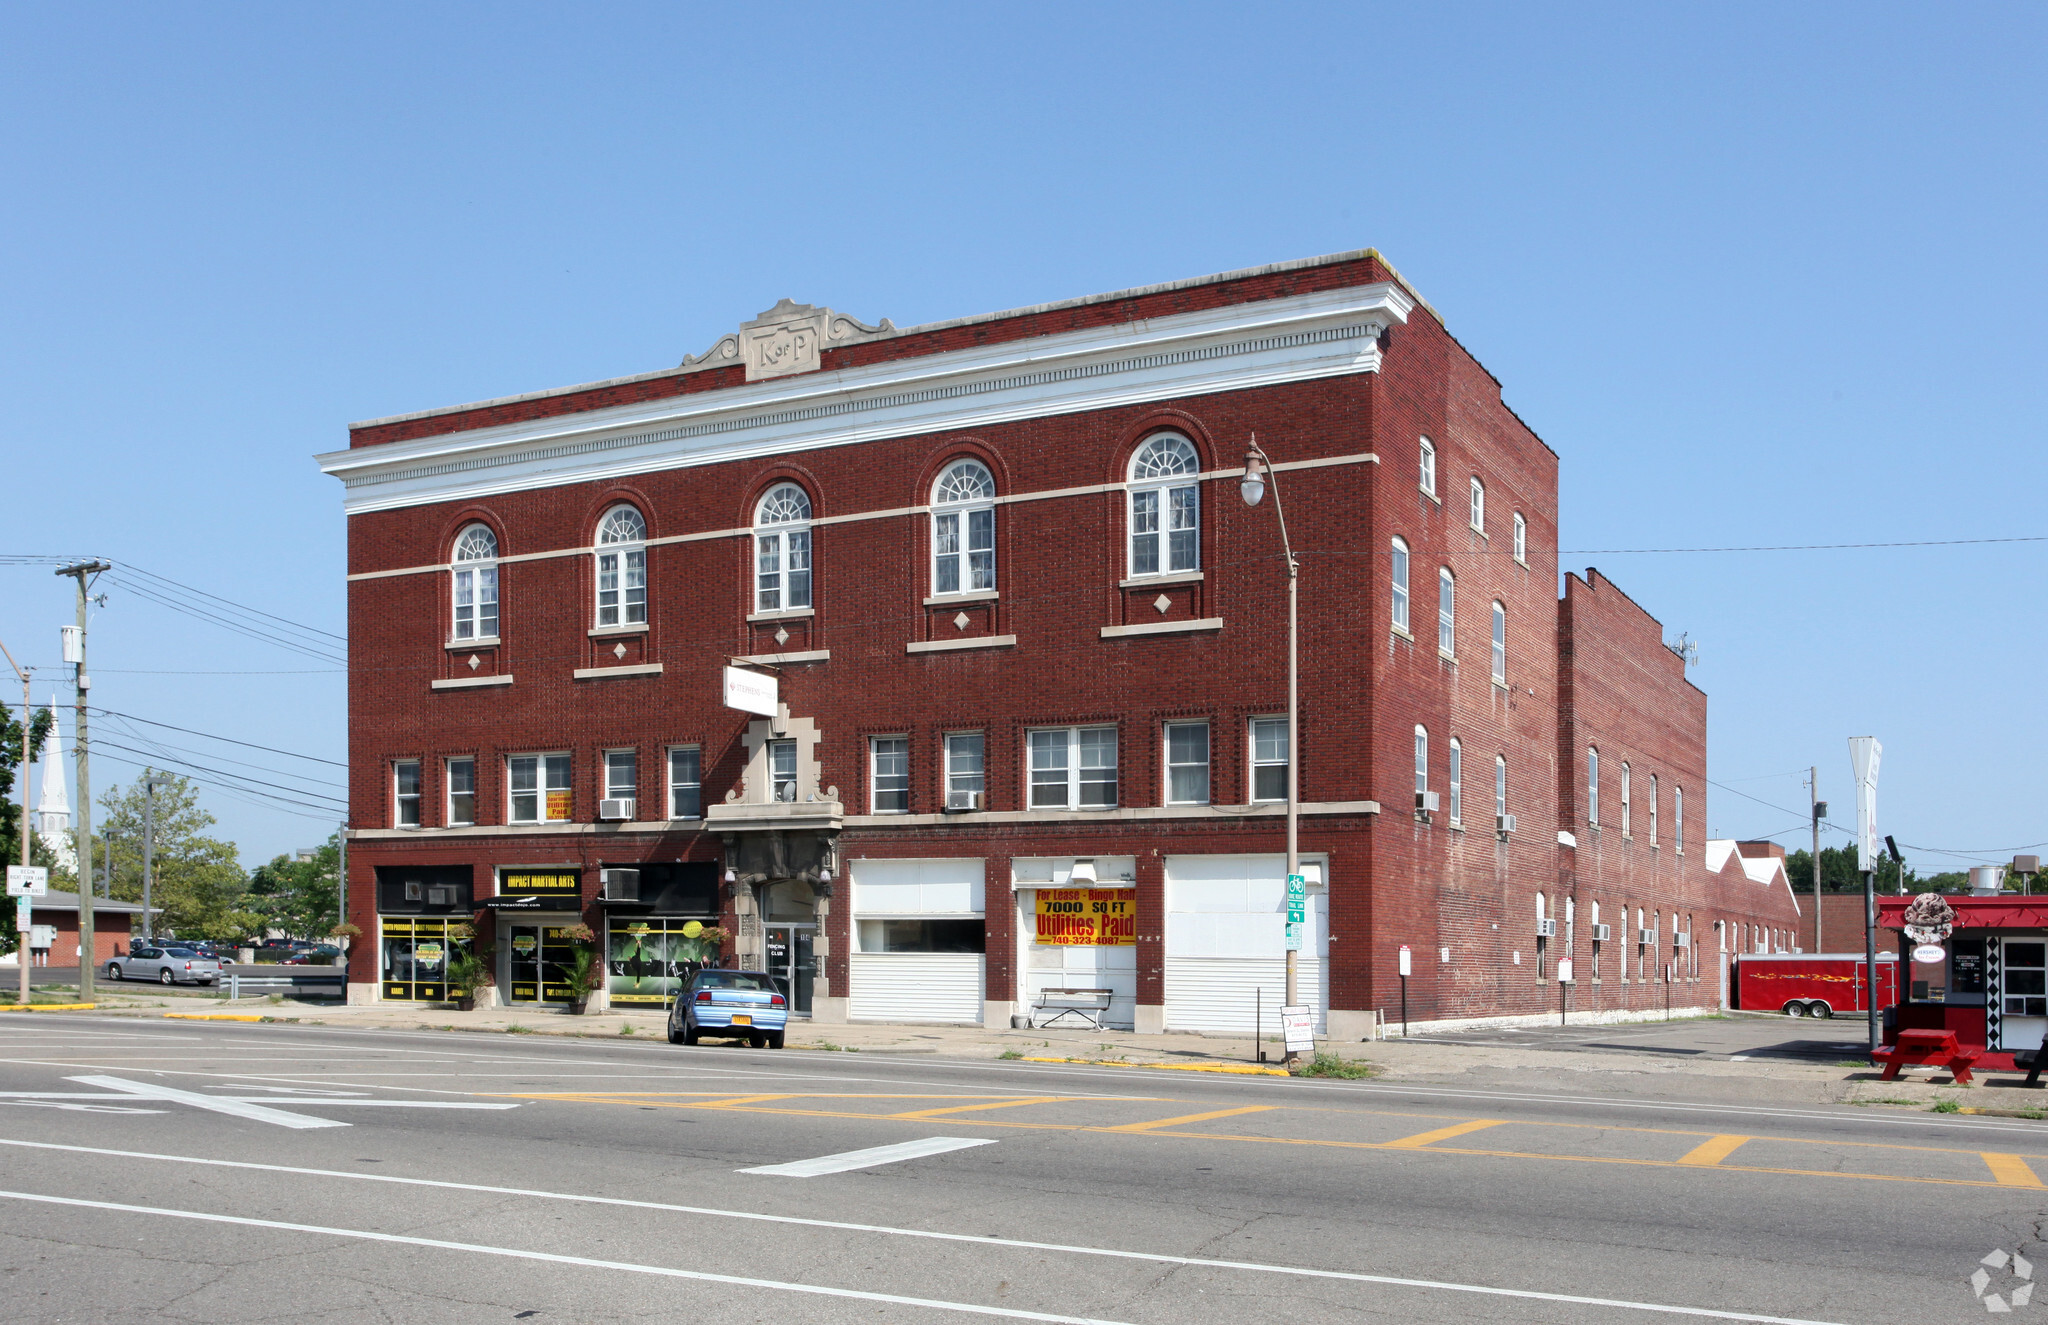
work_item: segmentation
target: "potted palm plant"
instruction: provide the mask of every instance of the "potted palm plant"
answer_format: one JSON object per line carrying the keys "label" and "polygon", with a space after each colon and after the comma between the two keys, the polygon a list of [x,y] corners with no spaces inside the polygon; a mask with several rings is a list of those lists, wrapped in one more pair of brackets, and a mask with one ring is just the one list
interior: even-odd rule
{"label": "potted palm plant", "polygon": [[563,966],[563,973],[571,991],[571,1013],[581,1016],[586,1012],[590,996],[605,980],[607,968],[597,944],[597,936],[589,925],[579,924],[563,930],[562,937],[574,945],[568,959]]}
{"label": "potted palm plant", "polygon": [[449,989],[460,1011],[472,1011],[476,1006],[478,991],[492,985],[493,979],[489,964],[485,959],[465,949],[457,953],[447,964],[447,976]]}

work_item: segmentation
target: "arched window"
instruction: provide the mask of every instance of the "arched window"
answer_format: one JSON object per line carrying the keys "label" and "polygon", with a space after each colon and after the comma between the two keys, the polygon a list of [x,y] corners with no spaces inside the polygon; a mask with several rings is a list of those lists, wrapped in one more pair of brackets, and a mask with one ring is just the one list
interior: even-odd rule
{"label": "arched window", "polygon": [[457,640],[477,640],[495,638],[499,632],[497,569],[498,546],[496,536],[490,528],[481,524],[472,524],[464,529],[455,541],[452,561],[453,637]]}
{"label": "arched window", "polygon": [[1414,730],[1415,770],[1415,790],[1418,796],[1416,809],[1425,808],[1421,796],[1428,791],[1428,746],[1429,740],[1426,728],[1418,724]]}
{"label": "arched window", "polygon": [[932,594],[938,595],[995,589],[994,481],[989,469],[978,461],[964,459],[949,466],[935,484],[932,496],[932,529],[933,551]]}
{"label": "arched window", "polygon": [[1483,533],[1485,526],[1485,491],[1483,482],[1475,475],[1470,481],[1470,499],[1469,522],[1472,529]]}
{"label": "arched window", "polygon": [[1391,542],[1392,625],[1405,632],[1410,629],[1409,585],[1409,549],[1406,541],[1396,536]]}
{"label": "arched window", "polygon": [[1598,827],[1600,822],[1599,813],[1599,756],[1597,748],[1589,747],[1587,757],[1587,812],[1589,825]]}
{"label": "arched window", "polygon": [[1496,821],[1501,831],[1506,832],[1507,802],[1507,765],[1504,755],[1497,755],[1495,763],[1495,805]]}
{"label": "arched window", "polygon": [[647,622],[645,523],[640,513],[628,504],[612,507],[600,521],[595,559],[597,615],[596,623],[599,628],[643,624]]}
{"label": "arched window", "polygon": [[1129,573],[1132,577],[1197,570],[1199,566],[1199,462],[1192,444],[1178,434],[1161,434],[1148,439],[1134,454],[1130,467]]}
{"label": "arched window", "polygon": [[1526,520],[1522,513],[1518,511],[1513,515],[1513,557],[1518,562],[1526,564],[1527,550],[1527,529]]}
{"label": "arched window", "polygon": [[1449,810],[1450,822],[1454,827],[1462,823],[1462,748],[1459,738],[1451,738],[1449,745]]}
{"label": "arched window", "polygon": [[1660,778],[1653,773],[1649,787],[1651,799],[1648,809],[1649,817],[1649,839],[1653,845],[1658,843]]}
{"label": "arched window", "polygon": [[1620,797],[1621,831],[1625,837],[1632,833],[1631,780],[1631,766],[1625,760],[1621,767]]}
{"label": "arched window", "polygon": [[1438,641],[1440,652],[1446,656],[1455,657],[1455,579],[1448,567],[1440,568],[1439,591]]}
{"label": "arched window", "polygon": [[1434,498],[1436,494],[1436,454],[1434,446],[1428,438],[1422,437],[1419,444],[1419,489],[1424,493]]}
{"label": "arched window", "polygon": [[1506,610],[1503,603],[1497,600],[1492,604],[1492,678],[1495,683],[1505,686],[1507,678],[1506,669]]}
{"label": "arched window", "polygon": [[1674,787],[1674,816],[1673,820],[1674,836],[1674,850],[1682,855],[1684,846],[1684,800],[1682,787]]}
{"label": "arched window", "polygon": [[769,612],[808,609],[812,606],[811,578],[812,556],[810,521],[813,515],[809,497],[800,486],[784,483],[770,490],[761,500],[756,511],[754,543],[756,575],[756,612]]}

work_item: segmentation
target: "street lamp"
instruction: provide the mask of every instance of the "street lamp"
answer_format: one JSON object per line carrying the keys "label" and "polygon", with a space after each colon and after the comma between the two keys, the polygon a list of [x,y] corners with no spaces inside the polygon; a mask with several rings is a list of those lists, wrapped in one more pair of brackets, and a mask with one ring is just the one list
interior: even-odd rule
{"label": "street lamp", "polygon": [[[1298,739],[1298,562],[1292,550],[1273,466],[1252,435],[1239,492],[1247,506],[1257,507],[1271,485],[1287,568],[1288,606],[1288,679],[1286,831],[1287,849],[1286,869],[1290,884],[1301,873],[1298,844]],[[1302,935],[1296,930],[1286,950],[1284,1007],[1298,1007],[1298,951]],[[1289,1047],[1283,1060],[1291,1066],[1297,1059],[1297,1054]]]}

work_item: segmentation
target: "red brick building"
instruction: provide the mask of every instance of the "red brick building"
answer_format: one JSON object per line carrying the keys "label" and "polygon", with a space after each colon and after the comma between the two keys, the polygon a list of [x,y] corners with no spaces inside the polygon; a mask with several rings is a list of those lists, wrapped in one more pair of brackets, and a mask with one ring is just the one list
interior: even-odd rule
{"label": "red brick building", "polygon": [[[785,301],[674,370],[354,425],[349,449],[320,458],[348,489],[351,667],[353,996],[431,1000],[469,921],[508,1001],[559,1002],[571,924],[603,936],[611,1002],[660,1006],[693,961],[766,963],[812,1017],[1010,1022],[1061,989],[1110,989],[1109,1022],[1144,1029],[1241,1030],[1278,997],[1284,954],[1284,811],[1289,761],[1297,759],[1307,906],[1301,985],[1334,1037],[1359,1038],[1397,997],[1397,948],[1411,946],[1410,1014],[1417,1020],[1555,1014],[1559,957],[1587,962],[1573,1000],[1581,1011],[1662,1008],[1667,973],[1683,1006],[1717,1003],[1705,956],[1675,962],[1674,914],[1695,955],[1720,925],[1789,924],[1790,906],[1705,867],[1704,703],[1650,618],[1592,572],[1557,595],[1558,457],[1503,404],[1498,385],[1375,252],[1363,251],[903,330]],[[1270,457],[1302,575],[1300,740],[1286,723],[1286,573],[1273,501],[1250,508],[1237,491],[1252,436]],[[1584,827],[1586,745],[1635,778],[1629,814],[1672,817],[1648,833]],[[1662,928],[1610,976],[1575,908],[1652,911]],[[727,707],[724,677],[733,666],[777,683],[774,717]]]}

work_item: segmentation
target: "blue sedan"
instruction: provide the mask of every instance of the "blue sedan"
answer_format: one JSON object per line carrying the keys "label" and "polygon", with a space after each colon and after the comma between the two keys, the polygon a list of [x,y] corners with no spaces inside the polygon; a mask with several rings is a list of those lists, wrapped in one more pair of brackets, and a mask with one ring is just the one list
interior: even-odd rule
{"label": "blue sedan", "polygon": [[764,973],[732,970],[705,970],[697,972],[670,1010],[667,1035],[671,1044],[697,1045],[700,1035],[743,1038],[756,1048],[783,1048],[788,1009],[787,1000],[772,977]]}

